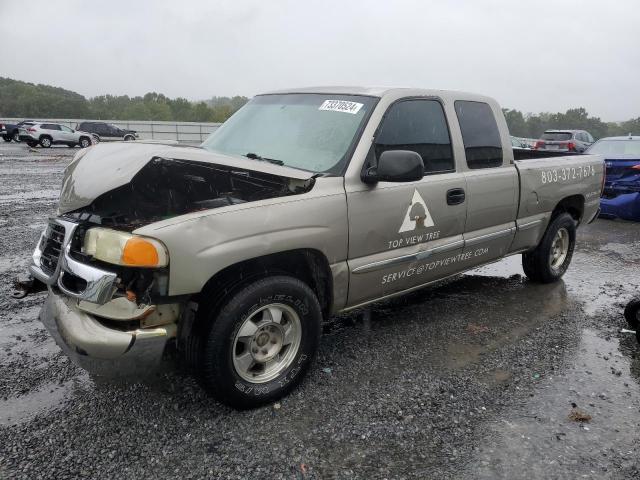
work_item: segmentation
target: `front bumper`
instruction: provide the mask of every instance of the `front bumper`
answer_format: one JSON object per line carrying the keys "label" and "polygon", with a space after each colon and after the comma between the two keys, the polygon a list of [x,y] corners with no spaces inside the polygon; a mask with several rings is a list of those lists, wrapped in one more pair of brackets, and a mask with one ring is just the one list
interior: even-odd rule
{"label": "front bumper", "polygon": [[176,336],[177,327],[175,323],[153,328],[141,328],[129,331],[115,330],[104,325],[93,316],[82,311],[77,306],[77,301],[49,287],[49,293],[40,315],[40,319],[62,350],[68,356],[78,365],[91,373],[103,376],[140,375],[148,372],[159,365],[168,342]]}
{"label": "front bumper", "polygon": [[[176,336],[179,309],[174,305],[141,306],[122,297],[114,298],[118,274],[77,261],[71,254],[70,247],[77,224],[61,219],[51,219],[34,252],[29,272],[47,286],[49,294],[40,314],[41,320],[64,352],[77,364],[91,373],[107,376],[138,375],[149,371],[159,364],[168,342]],[[131,321],[137,321],[133,327]],[[55,255],[51,256],[52,247]]]}
{"label": "front bumper", "polygon": [[600,216],[606,218],[617,218],[635,221],[640,221],[640,192],[628,193],[620,194],[612,198],[602,198],[600,203],[601,209]]}

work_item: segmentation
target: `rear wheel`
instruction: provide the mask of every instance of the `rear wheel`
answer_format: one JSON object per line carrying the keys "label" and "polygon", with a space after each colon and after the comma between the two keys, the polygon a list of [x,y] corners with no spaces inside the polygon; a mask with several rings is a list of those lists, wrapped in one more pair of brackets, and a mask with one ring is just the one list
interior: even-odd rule
{"label": "rear wheel", "polygon": [[567,213],[562,213],[552,220],[540,243],[535,250],[523,254],[523,269],[528,278],[534,281],[542,283],[550,283],[558,280],[564,275],[570,264],[575,246],[576,228],[575,220]]}
{"label": "rear wheel", "polygon": [[124,140],[125,141],[131,141],[135,140],[135,137],[132,135],[125,135]]}
{"label": "rear wheel", "polygon": [[44,148],[48,148],[51,147],[52,143],[52,142],[51,138],[47,136],[42,136],[39,141],[40,145]]}
{"label": "rear wheel", "polygon": [[640,299],[634,299],[628,303],[624,311],[624,315],[630,327],[631,328],[637,331],[640,324]]}
{"label": "rear wheel", "polygon": [[235,408],[252,408],[276,400],[289,392],[301,381],[315,356],[320,337],[322,316],[319,303],[313,291],[302,281],[288,276],[275,276],[259,280],[241,289],[217,313],[209,312],[208,330],[202,333],[200,351],[195,365],[206,389],[222,402]]}
{"label": "rear wheel", "polygon": [[80,140],[80,144],[81,148],[86,148],[90,146],[91,145],[91,141],[90,139],[86,137],[82,137]]}
{"label": "rear wheel", "polygon": [[94,134],[92,136],[93,140],[94,141],[92,142],[96,144],[100,142],[100,137],[98,135]]}

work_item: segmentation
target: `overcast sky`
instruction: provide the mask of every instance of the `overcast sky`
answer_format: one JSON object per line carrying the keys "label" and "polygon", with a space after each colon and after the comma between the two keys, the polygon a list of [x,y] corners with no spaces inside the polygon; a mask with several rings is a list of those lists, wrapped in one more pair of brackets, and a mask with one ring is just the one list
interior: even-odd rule
{"label": "overcast sky", "polygon": [[499,0],[398,1],[230,0],[225,2],[209,0],[138,0],[95,2],[76,0],[0,0],[0,76],[63,87],[90,97],[104,93],[138,95],[153,91],[194,100],[220,95],[251,95],[272,89],[317,85],[390,85],[463,90],[494,96],[503,106],[529,112],[560,111],[579,106],[608,121],[640,117],[640,5],[638,0],[529,1]]}

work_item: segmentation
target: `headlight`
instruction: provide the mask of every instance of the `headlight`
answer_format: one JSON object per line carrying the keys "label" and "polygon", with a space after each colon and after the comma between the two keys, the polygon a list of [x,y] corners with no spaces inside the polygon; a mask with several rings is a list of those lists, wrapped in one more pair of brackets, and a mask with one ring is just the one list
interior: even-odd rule
{"label": "headlight", "polygon": [[83,249],[83,253],[90,255],[99,260],[113,264],[136,267],[163,267],[168,265],[168,252],[162,243],[153,239],[104,228],[90,228],[85,235]]}

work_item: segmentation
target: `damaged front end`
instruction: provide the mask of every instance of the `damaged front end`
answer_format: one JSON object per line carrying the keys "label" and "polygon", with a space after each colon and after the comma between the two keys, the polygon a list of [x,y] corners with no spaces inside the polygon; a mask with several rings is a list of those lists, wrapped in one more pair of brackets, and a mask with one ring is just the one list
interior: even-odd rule
{"label": "damaged front end", "polygon": [[[29,270],[34,280],[23,280],[23,285],[35,290],[38,281],[48,289],[49,294],[41,315],[42,321],[66,353],[85,369],[103,375],[130,373],[139,374],[158,364],[167,346],[175,340],[180,320],[189,296],[169,297],[170,253],[159,240],[134,234],[135,230],[146,225],[182,215],[306,192],[313,188],[314,178],[293,178],[268,171],[255,171],[240,165],[234,158],[221,163],[195,158],[179,159],[154,154],[134,172],[129,164],[119,169],[93,167],[93,174],[87,178],[87,156],[73,161],[66,171],[59,206],[59,216],[51,219],[34,252]],[[84,178],[94,186],[91,198]],[[182,149],[197,158],[202,153]],[[95,176],[102,176],[105,180],[101,186]]]}

